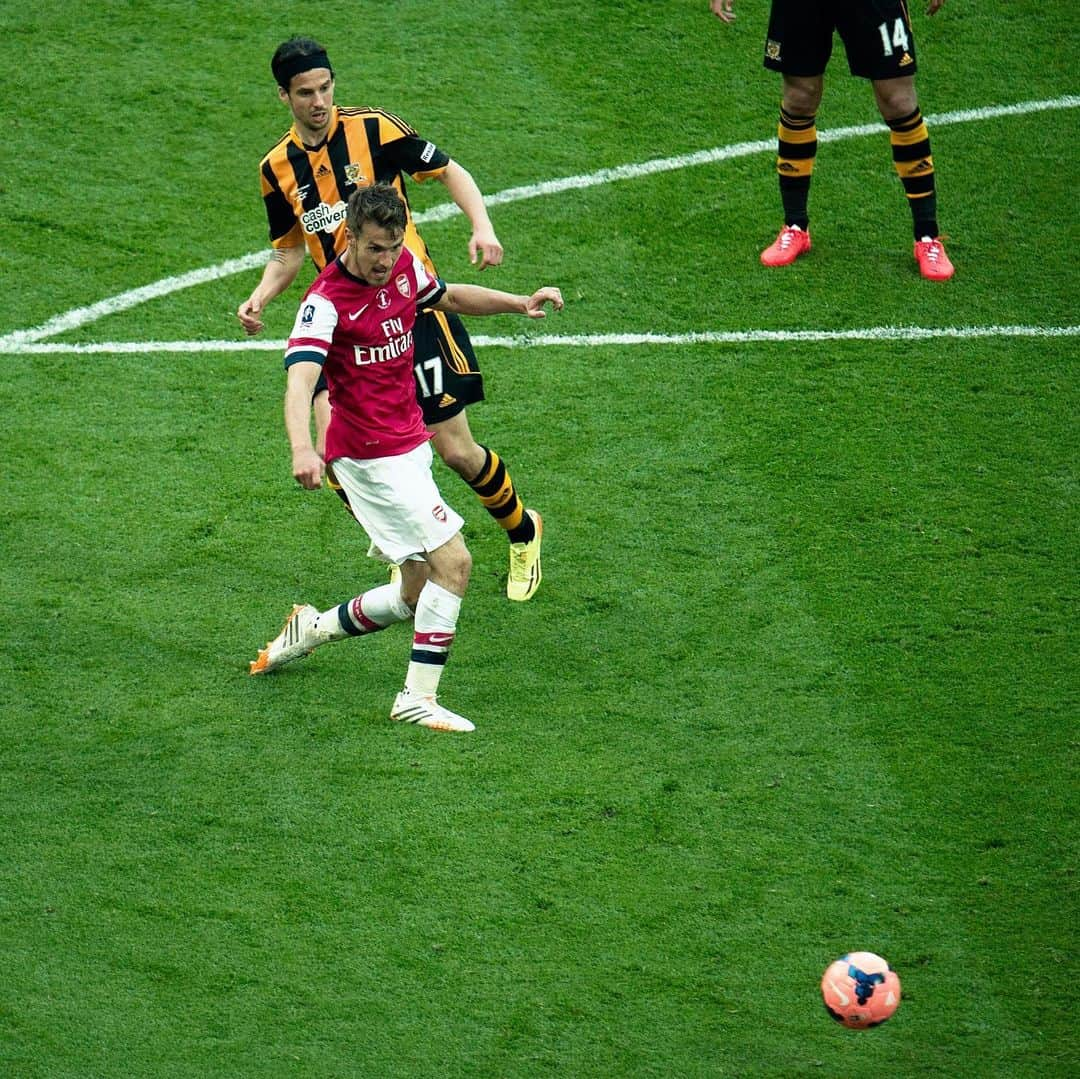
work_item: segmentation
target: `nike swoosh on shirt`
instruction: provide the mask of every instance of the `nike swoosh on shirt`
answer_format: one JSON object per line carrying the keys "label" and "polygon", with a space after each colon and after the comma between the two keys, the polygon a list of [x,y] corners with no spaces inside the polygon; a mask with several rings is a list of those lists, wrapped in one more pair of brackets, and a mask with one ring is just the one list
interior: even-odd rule
{"label": "nike swoosh on shirt", "polygon": [[360,316],[367,308],[370,304],[364,304],[360,309],[355,312],[349,314],[348,316],[350,320],[354,320]]}

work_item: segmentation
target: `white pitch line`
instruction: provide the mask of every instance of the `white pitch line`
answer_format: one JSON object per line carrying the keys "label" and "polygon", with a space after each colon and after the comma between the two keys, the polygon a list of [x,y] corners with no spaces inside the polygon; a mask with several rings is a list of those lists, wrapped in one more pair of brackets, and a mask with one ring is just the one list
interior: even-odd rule
{"label": "white pitch line", "polygon": [[[578,335],[524,335],[508,337],[473,336],[473,343],[482,347],[527,348],[534,347],[579,347],[659,345],[739,344],[849,341],[927,340],[944,338],[963,339],[1003,337],[1052,338],[1080,336],[1080,325],[1054,327],[1015,325],[989,325],[984,326],[932,327],[883,326],[849,330],[777,330],[711,331],[680,334],[633,333]],[[74,344],[49,342],[27,343],[5,349],[10,353],[33,355],[188,353],[259,351],[284,352],[286,342],[281,340],[185,341],[117,342]]]}
{"label": "white pitch line", "polygon": [[[12,346],[43,340],[175,292],[263,266],[268,252],[262,250],[209,267],[170,277],[61,314],[34,328],[14,331],[0,337],[0,353],[15,351]],[[508,189],[485,197],[485,204],[491,206],[687,168],[775,150],[776,143],[773,139],[738,143],[688,154],[603,169],[590,173]],[[926,121],[933,127],[1080,107],[1080,95],[1066,95],[1059,98],[955,111],[929,116]],[[887,130],[881,123],[872,123],[819,132],[819,141],[831,142],[874,134]],[[455,203],[446,203],[415,215],[415,221],[420,224],[448,219],[462,213]]]}
{"label": "white pitch line", "polygon": [[[508,189],[484,198],[485,204],[491,206],[574,190],[580,190],[613,182],[729,160],[764,152],[775,152],[777,141],[773,139],[738,143],[693,153],[603,169],[590,173]],[[927,117],[926,122],[933,127],[1022,115],[1044,111],[1080,107],[1080,95],[1067,95],[1056,99],[1024,102],[1005,106],[994,106],[950,112]],[[818,136],[820,142],[832,142],[886,132],[889,128],[879,122],[822,131]],[[462,212],[453,202],[430,209],[424,216],[425,221],[445,220]]]}
{"label": "white pitch line", "polygon": [[32,329],[15,331],[0,337],[0,353],[12,351],[11,346],[48,338],[178,291],[206,283],[264,265],[267,260],[267,251],[262,251],[205,268],[170,277],[61,314]]}

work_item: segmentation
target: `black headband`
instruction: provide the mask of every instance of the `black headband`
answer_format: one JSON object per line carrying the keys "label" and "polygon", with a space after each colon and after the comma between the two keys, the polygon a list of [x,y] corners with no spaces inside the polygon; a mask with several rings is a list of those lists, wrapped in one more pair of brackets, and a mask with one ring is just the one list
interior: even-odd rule
{"label": "black headband", "polygon": [[279,85],[287,90],[294,76],[303,72],[314,69],[325,68],[331,71],[331,78],[334,74],[325,50],[310,54],[295,56],[278,64],[273,71]]}

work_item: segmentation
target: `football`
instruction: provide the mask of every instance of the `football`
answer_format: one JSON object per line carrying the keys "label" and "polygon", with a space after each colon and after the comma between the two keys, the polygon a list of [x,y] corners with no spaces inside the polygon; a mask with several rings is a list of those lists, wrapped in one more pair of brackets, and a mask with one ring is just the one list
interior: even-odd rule
{"label": "football", "polygon": [[892,1016],[900,1003],[901,989],[899,978],[883,958],[873,953],[864,951],[846,954],[829,965],[822,978],[821,991],[825,1006],[831,1016],[847,1028],[863,1029],[880,1025]]}

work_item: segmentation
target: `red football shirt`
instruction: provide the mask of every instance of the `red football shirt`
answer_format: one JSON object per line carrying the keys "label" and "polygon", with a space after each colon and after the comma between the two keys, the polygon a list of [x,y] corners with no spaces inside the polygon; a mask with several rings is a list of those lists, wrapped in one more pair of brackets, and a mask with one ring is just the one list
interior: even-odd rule
{"label": "red football shirt", "polygon": [[338,258],[328,264],[311,285],[302,300],[285,352],[285,367],[304,360],[323,365],[333,414],[327,434],[326,461],[347,457],[366,459],[404,454],[430,438],[416,399],[413,369],[413,329],[418,308],[430,306],[445,293],[445,283],[429,274],[416,256],[404,248],[385,285],[371,285],[350,273]]}

